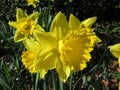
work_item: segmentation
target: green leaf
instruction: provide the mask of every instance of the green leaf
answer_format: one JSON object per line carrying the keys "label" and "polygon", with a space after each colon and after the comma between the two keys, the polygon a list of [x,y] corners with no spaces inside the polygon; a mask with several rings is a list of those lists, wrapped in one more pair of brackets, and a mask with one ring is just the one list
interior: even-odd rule
{"label": "green leaf", "polygon": [[120,72],[115,72],[113,73],[112,74],[113,78],[120,79]]}
{"label": "green leaf", "polygon": [[3,87],[4,89],[8,90],[12,90],[4,78],[5,77],[1,75],[0,78],[0,83]]}

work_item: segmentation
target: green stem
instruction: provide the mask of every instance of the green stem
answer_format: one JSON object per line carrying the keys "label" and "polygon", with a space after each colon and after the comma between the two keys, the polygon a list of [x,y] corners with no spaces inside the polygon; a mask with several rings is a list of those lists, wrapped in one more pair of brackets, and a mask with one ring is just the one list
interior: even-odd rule
{"label": "green stem", "polygon": [[38,90],[38,83],[39,79],[40,75],[39,77],[39,72],[37,72],[36,77],[35,88],[35,90]]}
{"label": "green stem", "polygon": [[59,86],[60,90],[63,90],[63,83],[59,78]]}
{"label": "green stem", "polygon": [[70,81],[69,90],[72,90],[72,84],[73,76],[73,72],[71,72],[70,77]]}
{"label": "green stem", "polygon": [[118,90],[120,90],[120,82],[119,80],[118,86]]}
{"label": "green stem", "polygon": [[51,74],[52,78],[53,90],[58,90],[56,88],[55,75],[54,71],[52,69]]}
{"label": "green stem", "polygon": [[43,90],[47,90],[47,86],[45,81],[45,77],[43,80],[44,80],[43,83]]}

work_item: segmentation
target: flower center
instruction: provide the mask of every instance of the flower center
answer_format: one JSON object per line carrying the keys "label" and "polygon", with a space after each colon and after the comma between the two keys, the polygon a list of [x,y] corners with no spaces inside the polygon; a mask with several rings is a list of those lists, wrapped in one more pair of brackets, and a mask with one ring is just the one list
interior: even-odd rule
{"label": "flower center", "polygon": [[30,19],[26,18],[22,18],[19,22],[19,26],[17,27],[20,29],[18,29],[22,34],[31,35],[33,30],[35,26],[34,22]]}
{"label": "flower center", "polygon": [[[80,65],[82,65],[86,62],[89,61],[89,60],[91,57],[89,53],[92,49],[93,45],[93,43],[95,40],[93,42],[92,38],[93,40],[95,37],[93,39],[94,34],[94,32],[91,32],[91,30],[87,28],[82,28],[82,29],[71,32],[68,34],[66,36],[63,40],[59,41],[59,46],[60,58],[64,64],[68,65],[72,68],[70,69],[74,69],[76,70],[81,68]],[[92,44],[91,42],[92,40]]]}

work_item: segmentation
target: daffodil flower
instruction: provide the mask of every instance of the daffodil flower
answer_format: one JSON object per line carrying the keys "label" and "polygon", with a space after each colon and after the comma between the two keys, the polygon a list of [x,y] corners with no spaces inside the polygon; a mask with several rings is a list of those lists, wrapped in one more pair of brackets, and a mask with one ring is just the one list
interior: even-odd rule
{"label": "daffodil flower", "polygon": [[41,47],[40,43],[35,40],[31,38],[32,39],[27,39],[23,41],[23,42],[27,49],[27,51],[24,51],[22,54],[22,61],[25,66],[29,71],[30,73],[34,73],[39,72],[40,73],[40,77],[43,78],[44,78],[44,77],[47,72],[47,70],[43,69],[39,69],[37,72],[35,69],[34,62],[36,58],[38,52],[41,48]]}
{"label": "daffodil flower", "polygon": [[34,35],[33,34],[33,31],[36,30],[42,31],[41,25],[40,27],[37,23],[38,19],[38,12],[35,12],[29,15],[26,14],[22,9],[18,8],[17,11],[16,17],[16,21],[13,21],[9,22],[9,25],[17,29],[14,36],[14,40],[15,42],[19,42],[24,40],[30,36]]}
{"label": "daffodil flower", "polygon": [[90,52],[93,50],[94,44],[97,40],[97,37],[94,31],[91,27],[94,22],[96,21],[96,17],[89,18],[81,22],[72,14],[70,15],[69,22],[67,20],[65,16],[62,12],[59,12],[55,17],[52,22],[50,28],[50,32],[43,32],[35,31],[34,34],[36,38],[37,41],[41,43],[42,50],[41,48],[38,53],[34,62],[36,72],[42,69],[48,70],[55,69],[59,75],[59,78],[63,81],[65,82],[68,78],[72,69],[72,71],[83,70],[85,67],[86,69],[86,62],[90,61],[91,57]]}
{"label": "daffodil flower", "polygon": [[[110,51],[116,58],[118,58],[119,67],[120,69],[120,43],[117,44],[110,46],[109,45]],[[118,86],[118,90],[120,90],[120,82],[119,80]]]}
{"label": "daffodil flower", "polygon": [[110,46],[109,45],[110,51],[116,58],[118,58],[119,66],[120,68],[120,43],[117,44]]}
{"label": "daffodil flower", "polygon": [[36,8],[36,4],[40,2],[40,0],[26,0],[28,4],[28,6],[32,5],[35,9]]}

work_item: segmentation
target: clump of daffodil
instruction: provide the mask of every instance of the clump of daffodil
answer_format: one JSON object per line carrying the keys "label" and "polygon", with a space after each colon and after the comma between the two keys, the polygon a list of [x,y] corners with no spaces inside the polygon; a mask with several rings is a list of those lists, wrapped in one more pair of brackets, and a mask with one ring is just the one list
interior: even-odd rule
{"label": "clump of daffodil", "polygon": [[22,61],[25,66],[29,71],[30,73],[34,73],[39,72],[40,73],[40,77],[43,78],[47,72],[47,70],[43,69],[41,69],[38,71],[35,70],[34,63],[35,60],[38,52],[41,48],[41,47],[40,43],[35,40],[36,39],[31,38],[29,39],[27,39],[23,41],[24,44],[27,49],[27,51],[24,51],[22,54]]}
{"label": "clump of daffodil", "polygon": [[41,28],[37,23],[39,14],[37,13],[39,12],[35,12],[29,15],[26,14],[22,9],[18,8],[17,10],[16,17],[16,21],[11,21],[10,20],[9,25],[17,29],[14,36],[14,40],[15,42],[19,42],[24,40],[30,36],[34,35],[33,34],[33,31],[36,30],[40,30],[41,32]]}
{"label": "clump of daffodil", "polygon": [[36,4],[40,2],[40,0],[26,0],[28,4],[28,6],[32,5],[35,9],[36,8]]}
{"label": "clump of daffodil", "polygon": [[35,70],[38,71],[42,69],[48,70],[55,69],[59,75],[59,77],[62,81],[66,81],[70,74],[71,69],[73,71],[84,70],[82,69],[86,68],[86,62],[90,61],[91,57],[90,53],[93,49],[94,45],[97,40],[98,37],[96,35],[93,28],[90,27],[94,24],[95,20],[96,22],[96,17],[89,18],[81,22],[72,14],[70,15],[69,22],[67,20],[65,16],[62,12],[59,12],[55,17],[52,22],[50,28],[50,32],[43,32],[35,31],[34,34],[37,41],[40,42],[42,49],[40,49],[36,56],[34,63]]}
{"label": "clump of daffodil", "polygon": [[[120,43],[117,44],[110,46],[109,45],[110,51],[116,58],[118,58],[119,67],[120,69]],[[119,83],[118,89],[120,90],[120,80]]]}

